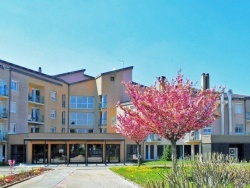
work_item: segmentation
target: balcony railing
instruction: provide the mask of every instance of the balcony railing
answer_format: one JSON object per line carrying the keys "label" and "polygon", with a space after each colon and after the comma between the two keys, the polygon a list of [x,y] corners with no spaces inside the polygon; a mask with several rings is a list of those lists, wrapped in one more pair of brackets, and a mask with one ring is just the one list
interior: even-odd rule
{"label": "balcony railing", "polygon": [[186,133],[185,137],[185,141],[199,141],[200,139],[200,135],[199,131],[191,131],[190,133]]}
{"label": "balcony railing", "polygon": [[0,96],[8,96],[8,92],[7,88],[0,88]]}
{"label": "balcony railing", "polygon": [[161,138],[156,134],[151,134],[144,140],[147,142],[160,142],[161,140]]}
{"label": "balcony railing", "polygon": [[250,118],[250,112],[246,112],[246,120],[248,120],[249,122]]}
{"label": "balcony railing", "polygon": [[107,120],[105,119],[100,119],[99,123],[100,121],[100,126],[104,126],[107,125]]}
{"label": "balcony railing", "polygon": [[2,132],[1,134],[0,132],[0,141],[6,141],[7,139],[7,133],[6,132]]}
{"label": "balcony railing", "polygon": [[29,94],[28,97],[28,101],[38,103],[44,104],[44,97],[39,95],[35,95]]}
{"label": "balcony railing", "polygon": [[7,114],[7,112],[0,112],[0,119],[4,119],[8,117]]}
{"label": "balcony railing", "polygon": [[41,115],[33,117],[29,114],[28,115],[28,122],[32,122],[33,124],[33,122],[38,123],[44,123],[44,116]]}
{"label": "balcony railing", "polygon": [[103,109],[107,108],[107,102],[100,102],[100,108]]}

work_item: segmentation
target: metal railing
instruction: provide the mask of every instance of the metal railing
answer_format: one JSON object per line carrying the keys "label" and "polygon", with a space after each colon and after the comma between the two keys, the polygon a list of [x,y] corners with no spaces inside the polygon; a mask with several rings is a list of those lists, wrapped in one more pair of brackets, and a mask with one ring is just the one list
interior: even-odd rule
{"label": "metal railing", "polygon": [[0,88],[0,96],[8,96],[8,90],[4,88]]}
{"label": "metal railing", "polygon": [[105,119],[100,119],[99,123],[100,121],[100,126],[108,125],[107,124],[107,120]]}
{"label": "metal railing", "polygon": [[100,102],[100,106],[98,106],[102,109],[108,108],[107,107],[107,102]]}
{"label": "metal railing", "polygon": [[199,131],[191,131],[190,133],[186,133],[185,138],[185,140],[189,141],[194,140],[200,140],[200,135]]}
{"label": "metal railing", "polygon": [[250,112],[246,112],[246,120],[250,120]]}
{"label": "metal railing", "polygon": [[[32,117],[32,116],[27,120],[30,122],[35,122],[40,123],[44,123],[44,116],[40,115],[38,116]],[[30,115],[29,113],[28,116]]]}
{"label": "metal railing", "polygon": [[1,109],[0,111],[0,119],[7,118],[8,116],[7,117],[7,112],[1,112]]}
{"label": "metal railing", "polygon": [[28,101],[39,103],[44,104],[44,97],[39,95],[35,95],[29,94],[28,97]]}
{"label": "metal railing", "polygon": [[6,132],[2,132],[1,134],[0,132],[0,141],[8,140],[7,139],[7,133]]}
{"label": "metal railing", "polygon": [[145,141],[150,142],[157,141],[161,141],[161,139],[157,134],[153,134],[153,133],[149,135],[145,140]]}

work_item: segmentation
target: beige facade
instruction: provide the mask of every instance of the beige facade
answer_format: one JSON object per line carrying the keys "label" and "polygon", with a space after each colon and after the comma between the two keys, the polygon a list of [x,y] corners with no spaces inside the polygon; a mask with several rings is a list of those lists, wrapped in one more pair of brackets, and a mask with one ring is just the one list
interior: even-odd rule
{"label": "beige facade", "polygon": [[[50,76],[43,73],[41,68],[35,71],[4,61],[0,61],[0,128],[1,132],[0,147],[0,159],[2,155],[7,159],[14,159],[18,162],[37,163],[83,163],[100,162],[104,163],[109,162],[125,162],[125,138],[120,134],[115,133],[112,125],[115,121],[116,117],[116,102],[128,100],[121,82],[126,81],[132,81],[132,71],[133,67],[129,67],[118,70],[102,73],[96,77],[93,77],[85,74],[85,69],[61,74],[54,76]],[[9,89],[10,85],[13,87],[9,96]]]}

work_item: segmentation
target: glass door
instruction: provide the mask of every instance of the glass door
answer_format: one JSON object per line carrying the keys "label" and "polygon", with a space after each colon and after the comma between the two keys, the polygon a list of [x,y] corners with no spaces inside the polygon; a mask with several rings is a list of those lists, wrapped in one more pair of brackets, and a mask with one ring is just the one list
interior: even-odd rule
{"label": "glass door", "polygon": [[87,153],[88,151],[87,156],[87,162],[90,163],[102,163],[103,161],[103,145],[101,144],[88,144],[87,146],[88,148]]}
{"label": "glass door", "polygon": [[106,147],[106,162],[109,163],[119,163],[120,161],[120,145],[118,144],[107,144]]}

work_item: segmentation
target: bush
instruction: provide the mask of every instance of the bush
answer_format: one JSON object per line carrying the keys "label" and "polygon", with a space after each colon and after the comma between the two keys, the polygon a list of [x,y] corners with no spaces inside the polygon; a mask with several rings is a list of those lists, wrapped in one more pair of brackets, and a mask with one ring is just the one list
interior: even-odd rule
{"label": "bush", "polygon": [[172,159],[171,155],[172,155],[171,149],[171,145],[167,145],[165,148],[165,149],[161,158],[161,160],[167,161],[171,161]]}
{"label": "bush", "polygon": [[194,160],[190,160],[187,162],[183,163],[179,163],[177,169],[177,173],[170,173],[162,174],[163,180],[160,182],[149,182],[146,187],[149,188],[163,188],[167,187],[184,188],[199,188],[203,187],[210,188],[222,188],[227,187],[242,188],[250,185],[250,170],[246,162],[239,162],[234,158],[220,154],[212,154],[205,156],[197,156]]}

